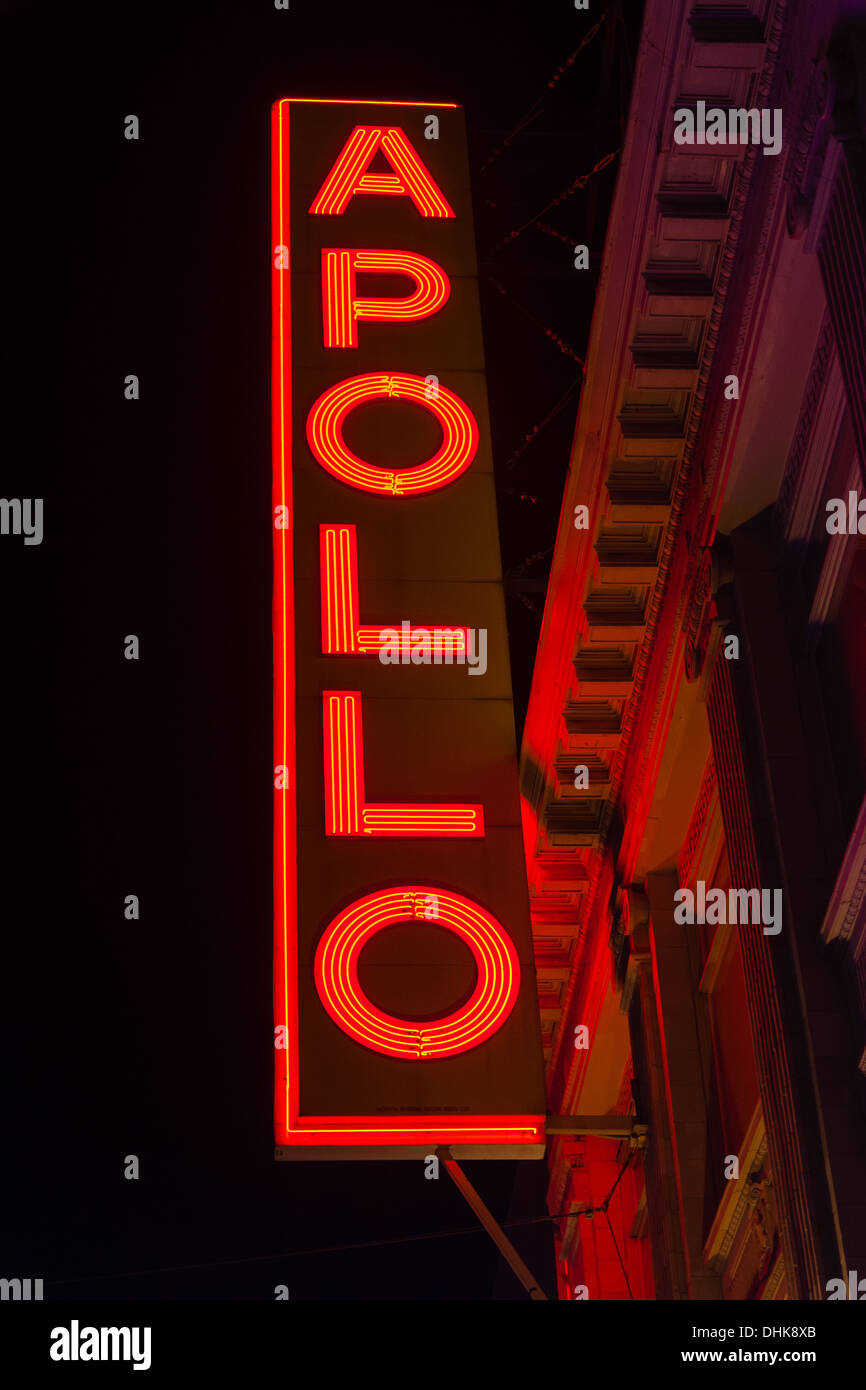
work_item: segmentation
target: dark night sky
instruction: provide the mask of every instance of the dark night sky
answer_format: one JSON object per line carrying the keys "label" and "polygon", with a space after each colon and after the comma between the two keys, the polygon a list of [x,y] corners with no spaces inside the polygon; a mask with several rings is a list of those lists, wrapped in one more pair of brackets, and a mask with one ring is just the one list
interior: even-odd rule
{"label": "dark night sky", "polygon": [[[0,75],[4,138],[4,496],[45,498],[45,540],[39,548],[2,538],[5,1023],[11,1064],[4,1119],[4,1274],[46,1278],[46,1296],[268,1299],[285,1282],[293,1299],[481,1299],[525,1296],[484,1234],[236,1264],[247,1257],[473,1226],[474,1218],[447,1179],[425,1182],[420,1164],[273,1164],[271,1133],[271,614],[269,388],[269,106],[280,95],[453,99],[467,108],[504,571],[545,550],[527,576],[545,579],[579,393],[511,468],[507,461],[581,374],[543,332],[547,326],[584,354],[596,274],[574,272],[568,245],[530,226],[505,252],[496,246],[620,142],[640,10],[600,34],[550,93],[546,84],[596,19],[559,0],[508,11],[500,5],[303,3],[279,13],[265,0],[230,5],[6,5]],[[544,1212],[545,1165],[516,1164],[474,1163],[466,1169],[500,1218]],[[597,267],[616,167],[540,219],[588,246]],[[507,600],[518,717],[527,697],[543,593]],[[514,1241],[553,1292],[550,1228],[518,1229]],[[480,166],[542,94],[540,114],[485,173]],[[121,383],[129,371],[141,376],[142,401],[125,403]],[[142,660],[121,659],[125,634],[141,635]],[[142,920],[123,920],[125,894],[141,895]],[[125,114],[141,117],[141,142],[123,140]],[[141,1181],[123,1180],[123,1156],[140,1156]]]}

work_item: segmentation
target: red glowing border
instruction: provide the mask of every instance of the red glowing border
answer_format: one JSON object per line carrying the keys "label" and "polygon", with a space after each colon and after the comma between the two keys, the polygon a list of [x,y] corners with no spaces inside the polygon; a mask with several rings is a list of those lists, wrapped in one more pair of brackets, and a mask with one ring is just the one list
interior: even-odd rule
{"label": "red glowing border", "polygon": [[[354,1148],[462,1144],[495,1146],[538,1145],[544,1139],[542,1114],[472,1115],[457,1123],[435,1115],[417,1115],[413,1123],[371,1115],[299,1116],[297,888],[295,782],[296,770],[294,714],[295,701],[293,548],[291,530],[273,526],[274,583],[274,762],[289,769],[289,791],[275,790],[274,813],[274,1019],[289,1045],[275,1047],[275,1135],[277,1144],[293,1148],[316,1147]],[[273,505],[292,517],[291,342],[290,288],[287,273],[276,268],[272,257],[272,387]],[[292,99],[283,99],[273,105],[271,131],[272,246],[290,245],[289,198],[289,110]]]}

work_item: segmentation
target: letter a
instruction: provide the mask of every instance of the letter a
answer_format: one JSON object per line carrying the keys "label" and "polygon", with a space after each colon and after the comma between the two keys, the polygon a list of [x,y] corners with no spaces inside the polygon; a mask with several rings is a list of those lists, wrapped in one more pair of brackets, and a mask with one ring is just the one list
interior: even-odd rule
{"label": "letter a", "polygon": [[[406,196],[411,198],[422,217],[455,217],[454,213],[403,131],[395,127],[356,126],[310,207],[309,212],[314,215],[341,215],[355,195]],[[374,157],[380,151],[395,172],[390,174],[367,172]]]}
{"label": "letter a", "polygon": [[684,887],[675,891],[674,898],[675,907],[674,914],[674,921],[678,924],[694,924],[694,896],[691,890]]}
{"label": "letter a", "polygon": [[695,122],[694,113],[688,108],[680,108],[674,112],[674,130],[673,135],[675,143],[679,145],[686,144],[693,144],[695,139]]}
{"label": "letter a", "polygon": [[844,501],[840,498],[832,498],[827,501],[826,506],[828,514],[826,522],[826,527],[828,534],[846,534],[846,510]]}
{"label": "letter a", "polygon": [[70,1357],[70,1349],[71,1335],[69,1329],[62,1327],[55,1327],[50,1334],[52,1342],[49,1351],[50,1358],[56,1361],[68,1361]]}

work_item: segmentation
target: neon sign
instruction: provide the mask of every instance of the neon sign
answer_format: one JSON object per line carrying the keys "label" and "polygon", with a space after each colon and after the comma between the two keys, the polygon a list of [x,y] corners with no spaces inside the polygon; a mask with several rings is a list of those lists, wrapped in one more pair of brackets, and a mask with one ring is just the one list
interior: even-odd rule
{"label": "neon sign", "polygon": [[[354,121],[351,102],[277,102],[272,117],[275,776],[275,1028],[277,1157],[351,1156],[357,1151],[412,1157],[436,1144],[457,1145],[464,1156],[543,1153],[543,1086],[523,862],[507,664],[481,670],[486,686],[470,693],[450,666],[469,654],[475,625],[505,649],[492,475],[463,131],[459,108],[390,104],[361,103]],[[393,929],[415,921],[427,923],[430,959],[407,959],[394,945]],[[442,669],[412,669],[408,654],[422,634],[445,659]],[[382,665],[386,644],[397,631],[405,659],[398,668]],[[381,984],[373,998],[360,982],[363,973]],[[420,156],[419,142],[432,127],[436,141]],[[374,1001],[390,990],[397,1003],[390,1009]]]}

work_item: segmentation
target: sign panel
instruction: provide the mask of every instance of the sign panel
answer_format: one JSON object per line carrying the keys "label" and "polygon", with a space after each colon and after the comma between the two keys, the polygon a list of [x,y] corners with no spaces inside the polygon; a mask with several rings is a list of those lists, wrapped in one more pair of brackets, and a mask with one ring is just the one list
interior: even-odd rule
{"label": "sign panel", "polygon": [[272,113],[275,921],[276,1154],[279,1158],[418,1157],[447,1144],[455,1156],[534,1157],[543,1154],[543,1070],[518,798],[516,754],[463,114],[459,107],[416,103],[326,102],[286,99]]}

